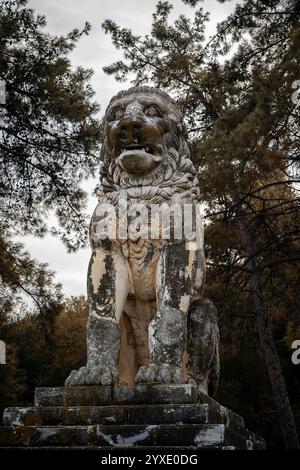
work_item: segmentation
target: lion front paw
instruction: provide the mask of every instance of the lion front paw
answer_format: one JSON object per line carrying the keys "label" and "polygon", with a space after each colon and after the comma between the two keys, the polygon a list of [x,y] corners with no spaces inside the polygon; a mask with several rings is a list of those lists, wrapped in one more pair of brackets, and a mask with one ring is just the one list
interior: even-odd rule
{"label": "lion front paw", "polygon": [[65,382],[65,386],[88,385],[110,385],[117,384],[119,379],[117,367],[107,366],[85,366],[87,367],[82,367],[77,371],[73,370]]}
{"label": "lion front paw", "polygon": [[186,382],[183,376],[181,367],[172,366],[168,364],[154,365],[156,364],[151,364],[148,366],[144,366],[140,367],[136,376],[135,381],[137,384],[146,383],[170,383],[181,384]]}

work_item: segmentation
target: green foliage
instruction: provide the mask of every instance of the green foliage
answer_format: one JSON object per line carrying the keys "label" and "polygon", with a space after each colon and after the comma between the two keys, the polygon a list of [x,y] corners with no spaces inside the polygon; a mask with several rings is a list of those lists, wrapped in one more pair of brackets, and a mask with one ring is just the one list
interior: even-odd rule
{"label": "green foliage", "polygon": [[2,314],[0,318],[0,327],[4,329],[12,314],[19,315],[23,315],[22,307],[26,308],[24,300],[29,299],[43,324],[45,336],[50,337],[52,333],[53,322],[62,305],[63,298],[61,285],[54,282],[54,273],[49,270],[46,264],[41,263],[31,258],[29,254],[25,251],[23,245],[12,241],[8,234],[4,230],[0,230],[0,262],[1,282],[0,289],[1,295],[0,304]]}
{"label": "green foliage", "polygon": [[[70,251],[86,244],[87,228],[85,211],[86,195],[80,187],[81,181],[94,175],[98,166],[99,156],[100,124],[97,118],[99,107],[94,101],[94,92],[89,83],[93,70],[80,67],[74,68],[68,57],[82,36],[89,33],[90,26],[87,22],[81,31],[75,29],[65,36],[52,36],[46,30],[46,19],[28,8],[26,0],[0,0],[0,80],[6,86],[5,101],[0,103],[0,209],[1,219],[0,244],[1,300],[0,327],[5,329],[9,316],[23,315],[26,311],[25,297],[29,298],[35,313],[43,326],[43,334],[50,344],[56,316],[60,310],[63,299],[61,286],[54,281],[54,275],[47,266],[31,258],[21,244],[13,241],[15,235],[21,236],[30,234],[43,237],[50,231],[61,238]],[[54,213],[58,220],[58,228],[49,227],[49,215]]]}
{"label": "green foliage", "polygon": [[0,202],[2,226],[17,234],[31,234],[42,236],[46,235],[49,211],[55,211],[61,228],[52,230],[54,234],[59,235],[71,251],[86,243],[87,230],[84,212],[86,197],[79,184],[84,179],[94,175],[98,164],[100,125],[96,117],[98,106],[93,100],[94,93],[89,83],[93,70],[73,67],[67,55],[73,50],[81,36],[89,33],[90,25],[86,23],[82,31],[75,29],[66,36],[52,36],[45,31],[46,19],[26,7],[26,1],[12,0],[0,0],[0,79],[6,83],[6,102],[0,105],[0,162],[1,168],[0,191]]}
{"label": "green foliage", "polygon": [[6,353],[7,353],[7,365],[0,365],[0,413],[2,414],[3,409],[6,407],[15,405],[16,403],[20,403],[21,398],[26,389],[26,377],[24,371],[20,368],[16,348],[14,345],[8,345]]}
{"label": "green foliage", "polygon": [[47,336],[41,316],[35,312],[29,312],[22,318],[11,320],[1,331],[1,338],[7,343],[7,366],[0,366],[0,409],[10,406],[23,404],[28,405],[32,404],[34,388],[38,386],[62,386],[71,369],[81,367],[86,361],[86,347],[85,330],[87,318],[87,306],[84,297],[74,297],[67,300],[59,310],[55,312],[51,336]]}

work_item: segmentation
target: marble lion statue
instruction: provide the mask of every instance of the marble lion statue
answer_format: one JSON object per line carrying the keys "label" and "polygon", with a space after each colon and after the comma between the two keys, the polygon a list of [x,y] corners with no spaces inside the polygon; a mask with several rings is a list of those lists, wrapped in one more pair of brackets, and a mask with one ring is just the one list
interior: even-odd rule
{"label": "marble lion statue", "polygon": [[[199,187],[195,168],[191,159],[181,114],[174,100],[163,91],[151,87],[139,86],[119,93],[111,99],[104,117],[104,141],[101,154],[99,201],[90,222],[90,241],[92,252],[88,270],[88,287],[89,317],[87,327],[87,365],[76,371],[72,371],[66,382],[66,386],[97,384],[101,385],[162,383],[167,384],[194,383],[202,392],[213,395],[216,390],[219,376],[218,331],[216,309],[210,300],[203,298],[203,290],[205,278],[205,259],[202,245],[193,244],[185,238],[168,237],[160,230],[151,236],[140,235],[110,238],[99,236],[99,225],[103,219],[103,207],[109,205],[116,208],[117,224],[122,214],[119,205],[120,195],[126,196],[126,208],[134,207],[138,203],[148,207],[158,205],[182,207],[187,204],[199,205]],[[128,227],[135,220],[136,216],[129,217]]]}

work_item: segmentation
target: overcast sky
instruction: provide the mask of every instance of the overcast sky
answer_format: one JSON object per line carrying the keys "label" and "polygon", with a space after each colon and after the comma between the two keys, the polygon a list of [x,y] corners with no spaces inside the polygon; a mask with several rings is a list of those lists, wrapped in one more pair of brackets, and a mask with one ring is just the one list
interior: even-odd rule
{"label": "overcast sky", "polygon": [[[89,36],[83,37],[71,55],[72,65],[92,68],[95,72],[91,83],[96,93],[96,99],[101,107],[101,112],[104,112],[109,100],[116,92],[129,86],[115,82],[112,78],[105,75],[102,68],[114,61],[122,58],[121,53],[115,50],[108,36],[104,35],[101,25],[105,19],[109,18],[115,21],[118,25],[132,29],[134,33],[143,34],[150,32],[152,15],[158,0],[28,0],[28,6],[47,17],[47,30],[51,33],[60,35],[65,34],[76,27],[81,28],[87,20],[92,26],[92,30]],[[56,271],[56,279],[63,284],[65,295],[78,295],[86,293],[86,273],[90,253],[89,249],[81,250],[74,254],[68,254],[62,243],[57,239],[50,237],[41,240],[33,237],[26,237],[25,245],[32,256],[42,262],[47,262],[52,270]],[[214,33],[216,24],[227,16],[233,10],[235,2],[228,2],[221,4],[214,0],[208,0],[199,3],[212,15],[207,31],[207,38]],[[175,18],[182,13],[192,17],[195,10],[185,4],[180,0],[173,0],[174,9],[171,17]],[[90,181],[83,187],[91,194],[95,185],[95,181]],[[97,202],[96,198],[90,195],[89,209],[91,213]]]}

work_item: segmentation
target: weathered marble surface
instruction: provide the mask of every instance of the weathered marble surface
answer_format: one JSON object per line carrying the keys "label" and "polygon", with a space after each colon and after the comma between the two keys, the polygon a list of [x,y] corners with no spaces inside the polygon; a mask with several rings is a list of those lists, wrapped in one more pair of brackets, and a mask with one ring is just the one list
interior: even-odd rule
{"label": "weathered marble surface", "polygon": [[238,415],[227,409],[192,385],[157,385],[139,385],[134,387],[120,386],[90,386],[47,388],[37,388],[35,395],[35,406],[27,408],[9,408],[4,411],[3,425],[0,429],[0,447],[27,447],[31,448],[42,447],[78,447],[82,448],[91,447],[103,448],[112,447],[145,447],[154,448],[172,447],[213,449],[263,449],[265,445],[263,440],[245,428],[244,420]]}
{"label": "weathered marble surface", "polygon": [[202,447],[218,446],[224,443],[224,425],[207,425],[158,425],[136,426],[132,425],[128,426],[103,425],[85,426],[49,426],[45,427],[41,426],[28,426],[23,428],[17,427],[4,427],[0,428],[0,447],[4,440],[6,445],[25,446],[99,446],[103,447],[112,446],[123,446],[127,447],[138,446],[168,446],[171,441],[174,446],[192,446]]}
{"label": "weathered marble surface", "polygon": [[[166,424],[175,424],[181,422],[188,424],[207,424],[216,417],[212,415],[212,411],[208,404],[183,404],[174,406],[173,404],[158,405],[126,405],[88,406],[58,406],[44,407],[10,408],[6,409],[3,418],[3,423],[5,426],[26,425],[82,425],[105,424],[123,424],[130,423],[135,425]],[[227,416],[223,415],[219,420],[221,424],[227,420]]]}
{"label": "weathered marble surface", "polygon": [[[212,396],[216,391],[219,375],[218,343],[219,339],[216,310],[208,299],[203,299],[203,290],[205,278],[205,260],[203,248],[203,224],[197,225],[196,215],[199,204],[199,190],[196,170],[191,159],[181,114],[176,104],[165,92],[149,87],[134,87],[113,97],[105,113],[104,126],[104,142],[102,147],[99,202],[93,214],[90,226],[90,237],[92,252],[88,273],[89,318],[87,328],[87,364],[78,371],[72,371],[65,385],[103,385],[145,383],[196,383]],[[110,203],[116,210],[117,224],[121,223],[122,213],[119,204],[120,195],[126,199],[126,209],[131,210],[137,203],[148,209],[153,204],[172,206],[176,204],[181,211],[188,204],[196,209],[191,224],[196,225],[197,233],[201,240],[200,244],[188,239],[185,232],[179,240],[172,234],[169,239],[161,229],[147,237],[141,233],[132,237],[130,230],[125,238],[117,237],[103,240],[100,235],[104,216],[103,207]],[[128,226],[133,227],[137,219],[137,215],[131,215]]]}
{"label": "weathered marble surface", "polygon": [[35,406],[68,405],[97,405],[120,404],[135,404],[180,403],[196,403],[198,399],[198,394],[197,387],[189,384],[177,385],[151,384],[153,385],[138,385],[131,387],[123,385],[115,386],[94,386],[64,387],[36,388],[34,402]]}

